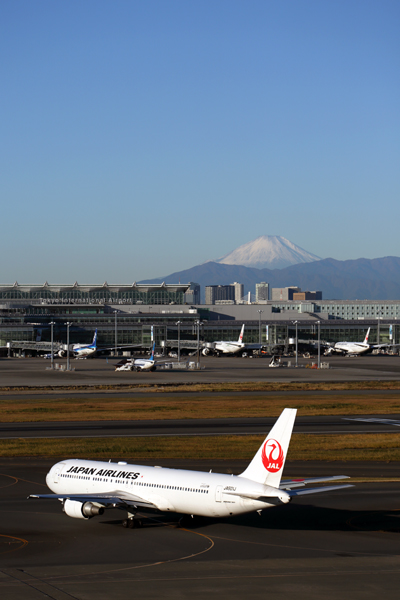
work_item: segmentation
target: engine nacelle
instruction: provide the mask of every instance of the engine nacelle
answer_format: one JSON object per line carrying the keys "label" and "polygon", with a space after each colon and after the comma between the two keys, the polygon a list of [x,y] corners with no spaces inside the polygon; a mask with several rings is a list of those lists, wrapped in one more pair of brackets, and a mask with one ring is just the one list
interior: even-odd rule
{"label": "engine nacelle", "polygon": [[102,515],[104,512],[104,507],[99,507],[90,502],[86,502],[84,503],[77,501],[66,499],[63,504],[64,513],[73,518],[88,519],[98,515]]}
{"label": "engine nacelle", "polygon": [[207,348],[203,348],[202,353],[205,357],[206,356],[210,353],[210,349],[206,347]]}

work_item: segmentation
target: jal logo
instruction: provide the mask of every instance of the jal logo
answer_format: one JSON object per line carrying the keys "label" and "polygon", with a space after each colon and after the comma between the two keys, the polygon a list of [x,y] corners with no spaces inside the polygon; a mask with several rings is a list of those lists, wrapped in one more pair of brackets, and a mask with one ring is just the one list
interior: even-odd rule
{"label": "jal logo", "polygon": [[266,470],[271,473],[276,473],[282,468],[284,460],[284,455],[283,451],[279,442],[273,439],[268,439],[263,446],[261,456],[263,464]]}

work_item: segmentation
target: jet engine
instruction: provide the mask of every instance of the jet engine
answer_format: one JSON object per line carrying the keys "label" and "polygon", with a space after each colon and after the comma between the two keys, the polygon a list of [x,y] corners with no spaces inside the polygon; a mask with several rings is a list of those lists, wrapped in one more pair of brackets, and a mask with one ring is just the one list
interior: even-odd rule
{"label": "jet engine", "polygon": [[91,518],[98,515],[102,515],[104,512],[104,507],[99,507],[90,502],[86,502],[84,503],[77,501],[66,499],[63,504],[63,509],[66,515],[74,518],[87,519]]}
{"label": "jet engine", "polygon": [[206,356],[210,353],[210,349],[206,347],[207,348],[203,348],[202,353],[205,357]]}

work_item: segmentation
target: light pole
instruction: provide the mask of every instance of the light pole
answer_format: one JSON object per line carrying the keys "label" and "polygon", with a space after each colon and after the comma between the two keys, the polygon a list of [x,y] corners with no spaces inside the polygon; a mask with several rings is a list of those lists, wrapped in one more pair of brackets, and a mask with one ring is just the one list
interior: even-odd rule
{"label": "light pole", "polygon": [[298,367],[298,322],[297,319],[294,323],[296,327],[296,340],[295,349],[296,357],[295,366]]}
{"label": "light pole", "polygon": [[318,327],[318,366],[317,364],[319,370],[320,368],[320,321],[317,321]]}
{"label": "light pole", "polygon": [[115,318],[115,346],[114,355],[117,356],[117,310],[114,310]]}
{"label": "light pole", "polygon": [[70,369],[70,360],[69,351],[69,330],[71,323],[69,322],[66,323],[67,329],[67,371],[71,370]]}
{"label": "light pole", "polygon": [[181,321],[176,322],[176,323],[178,326],[178,362],[180,362],[180,329]]}
{"label": "light pole", "polygon": [[52,321],[51,323],[50,321],[51,331],[51,368],[53,371],[54,367],[54,344],[53,331],[53,327],[55,323]]}
{"label": "light pole", "polygon": [[258,310],[259,316],[259,344],[261,345],[261,315],[264,311],[260,309]]}
{"label": "light pole", "polygon": [[377,331],[377,345],[381,344],[380,343],[380,326],[381,312],[380,310],[378,314]]}
{"label": "light pole", "polygon": [[200,348],[200,327],[203,323],[199,320],[198,320],[195,322],[197,326],[197,368],[200,369],[200,355],[201,357]]}

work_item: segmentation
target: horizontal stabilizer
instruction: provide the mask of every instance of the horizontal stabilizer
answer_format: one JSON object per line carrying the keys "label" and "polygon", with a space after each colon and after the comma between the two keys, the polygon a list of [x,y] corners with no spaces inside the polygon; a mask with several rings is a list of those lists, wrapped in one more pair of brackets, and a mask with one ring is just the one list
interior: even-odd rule
{"label": "horizontal stabilizer", "polygon": [[355,486],[348,484],[337,486],[331,486],[314,488],[310,488],[299,490],[287,490],[286,492],[290,497],[311,494],[326,492],[353,487]]}
{"label": "horizontal stabilizer", "polygon": [[310,483],[319,483],[329,481],[341,480],[350,478],[348,476],[331,476],[327,477],[323,477],[309,478],[289,480],[282,480],[280,485],[280,489],[291,489],[295,487],[302,487]]}

